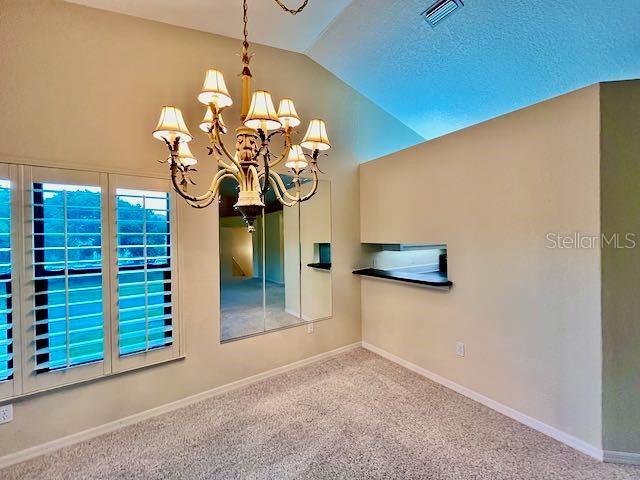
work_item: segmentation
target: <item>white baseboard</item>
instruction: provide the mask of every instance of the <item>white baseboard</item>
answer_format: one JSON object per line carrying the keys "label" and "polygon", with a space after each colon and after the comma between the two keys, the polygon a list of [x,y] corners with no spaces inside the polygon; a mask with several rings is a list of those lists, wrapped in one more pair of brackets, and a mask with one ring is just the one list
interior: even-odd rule
{"label": "white baseboard", "polygon": [[399,357],[380,348],[363,341],[362,347],[406,368],[490,408],[527,426],[569,446],[599,461],[603,461],[603,451],[596,447],[576,437],[555,428],[527,415],[456,383]]}
{"label": "white baseboard", "polygon": [[604,462],[623,464],[630,465],[640,465],[640,454],[636,453],[632,453],[612,451],[608,451],[604,450]]}
{"label": "white baseboard", "polygon": [[67,436],[16,452],[0,457],[0,469],[55,451],[60,449],[125,427],[190,405],[240,388],[302,367],[360,347],[362,343],[359,342],[319,354],[302,360],[255,375],[191,396],[120,419]]}

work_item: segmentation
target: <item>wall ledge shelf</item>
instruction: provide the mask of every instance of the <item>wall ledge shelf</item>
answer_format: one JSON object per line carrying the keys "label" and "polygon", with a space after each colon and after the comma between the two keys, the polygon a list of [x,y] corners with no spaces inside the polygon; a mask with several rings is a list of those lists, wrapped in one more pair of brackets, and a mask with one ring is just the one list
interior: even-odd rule
{"label": "wall ledge shelf", "polygon": [[353,274],[357,275],[397,281],[419,285],[443,288],[450,288],[454,285],[448,278],[446,273],[437,271],[420,273],[408,272],[404,272],[400,269],[390,270],[385,270],[370,268],[366,268],[353,271]]}

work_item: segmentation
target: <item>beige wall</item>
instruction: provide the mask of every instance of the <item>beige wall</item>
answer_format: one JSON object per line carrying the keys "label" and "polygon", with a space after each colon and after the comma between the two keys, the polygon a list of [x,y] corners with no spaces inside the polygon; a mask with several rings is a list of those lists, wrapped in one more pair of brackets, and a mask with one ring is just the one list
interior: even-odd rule
{"label": "beige wall", "polygon": [[637,292],[640,282],[640,81],[604,83],[601,90],[602,131],[601,150],[601,191],[602,231],[610,239],[616,234],[620,235],[621,245],[627,245],[624,236],[632,233],[636,248],[614,248],[614,244],[605,244],[602,250],[602,310],[604,363],[603,380],[603,413],[604,449],[610,451],[640,453],[640,297]]}
{"label": "beige wall", "polygon": [[[455,285],[449,293],[371,279],[361,280],[363,340],[600,448],[602,443],[601,412],[600,249],[547,249],[546,234],[580,232],[597,236],[600,230],[599,191],[599,89],[595,85],[403,151],[361,166],[361,241],[448,244],[448,272]],[[455,342],[466,342],[466,358],[455,357]]]}
{"label": "beige wall", "polygon": [[[204,136],[195,133],[203,112],[196,99],[206,68],[215,65],[225,73],[232,96],[238,101],[239,90],[237,82],[239,41],[50,0],[0,0],[0,109],[5,119],[0,147],[0,161],[83,167],[130,173],[165,175],[165,169],[156,161],[166,155],[165,148],[151,137],[161,105],[171,103],[181,107],[196,139],[192,146],[200,159],[199,178],[210,178],[212,163],[204,154]],[[257,46],[253,63],[257,88],[270,88],[277,99],[286,94],[295,99],[300,114],[308,121],[313,113],[327,120],[335,149],[322,162],[340,206],[332,212],[336,266],[334,270],[334,319],[318,324],[314,335],[308,335],[305,328],[294,328],[220,346],[219,323],[218,214],[216,207],[197,212],[181,204],[181,285],[187,359],[14,402],[15,420],[0,427],[0,456],[170,402],[251,375],[360,340],[360,288],[349,270],[358,255],[358,159],[376,130],[368,123],[387,124],[401,135],[415,135],[305,56]],[[235,106],[224,117],[231,129],[238,112]]]}

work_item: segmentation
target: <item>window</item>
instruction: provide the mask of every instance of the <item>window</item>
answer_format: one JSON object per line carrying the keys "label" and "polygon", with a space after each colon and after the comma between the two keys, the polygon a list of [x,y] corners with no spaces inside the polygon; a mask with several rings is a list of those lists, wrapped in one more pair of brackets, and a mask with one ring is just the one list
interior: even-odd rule
{"label": "window", "polygon": [[101,187],[35,182],[33,186],[33,265],[35,333],[35,368],[38,373],[104,360],[104,324],[102,274],[102,222]]}
{"label": "window", "polygon": [[172,344],[171,239],[170,200],[168,193],[125,189],[116,189],[118,278],[118,336],[120,356],[134,354],[168,346]]}
{"label": "window", "polygon": [[108,249],[105,244],[107,230],[105,193],[107,189],[107,175],[92,172],[70,171],[37,167],[23,167],[24,229],[24,271],[21,284],[23,309],[22,328],[22,382],[24,394],[61,385],[100,377],[111,372],[110,355],[110,337],[108,272],[109,268]]}
{"label": "window", "polygon": [[113,235],[111,251],[116,262],[111,277],[113,304],[112,318],[113,326],[112,351],[113,371],[120,371],[164,361],[180,356],[180,334],[177,283],[175,198],[170,192],[170,183],[164,180],[111,175],[109,181]]}
{"label": "window", "polygon": [[[181,355],[177,283],[176,237],[174,198],[166,180],[119,176],[83,171],[71,171],[38,167],[0,166],[0,400],[92,379],[177,358]],[[21,169],[22,182],[11,183]]]}
{"label": "window", "polygon": [[0,382],[12,381],[14,372],[13,343],[12,291],[11,233],[11,196],[10,181],[6,179],[0,179]]}

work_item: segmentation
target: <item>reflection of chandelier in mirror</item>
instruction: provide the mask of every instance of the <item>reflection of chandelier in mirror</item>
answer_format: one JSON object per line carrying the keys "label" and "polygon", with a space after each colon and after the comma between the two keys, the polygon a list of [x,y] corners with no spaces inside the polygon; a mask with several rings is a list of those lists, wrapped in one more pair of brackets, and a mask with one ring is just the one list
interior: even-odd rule
{"label": "reflection of chandelier in mirror", "polygon": [[[317,162],[321,152],[331,148],[324,121],[317,119],[311,121],[304,138],[299,145],[291,143],[293,130],[301,123],[292,99],[282,99],[276,112],[270,93],[263,90],[255,91],[249,103],[252,76],[249,66],[250,60],[247,25],[248,21],[247,0],[243,0],[244,41],[242,51],[242,93],[241,126],[236,131],[235,154],[230,153],[221,138],[227,131],[222,116],[223,110],[233,104],[221,72],[211,69],[206,72],[203,88],[197,99],[206,106],[206,113],[199,128],[208,134],[210,143],[209,154],[216,158],[218,170],[206,192],[200,195],[195,195],[188,192],[190,185],[194,185],[191,175],[197,162],[187,144],[193,139],[179,109],[172,106],[163,107],[157,128],[153,133],[154,137],[165,142],[171,155],[164,161],[169,162],[173,187],[194,208],[203,208],[212,204],[217,196],[222,180],[233,177],[239,186],[238,200],[234,206],[243,216],[250,230],[253,231],[253,223],[264,207],[264,196],[271,187],[276,197],[284,206],[293,206],[309,199],[317,192],[318,172]],[[295,194],[291,192],[275,169],[283,163],[293,174]],[[280,155],[273,156],[270,150],[270,142],[275,135],[282,135],[284,139],[284,148]],[[308,170],[311,174],[313,182],[309,191],[303,195],[301,189],[300,174]],[[275,0],[283,9],[295,15],[305,8],[309,0],[305,0],[300,8],[293,10],[288,8],[279,0]]]}

